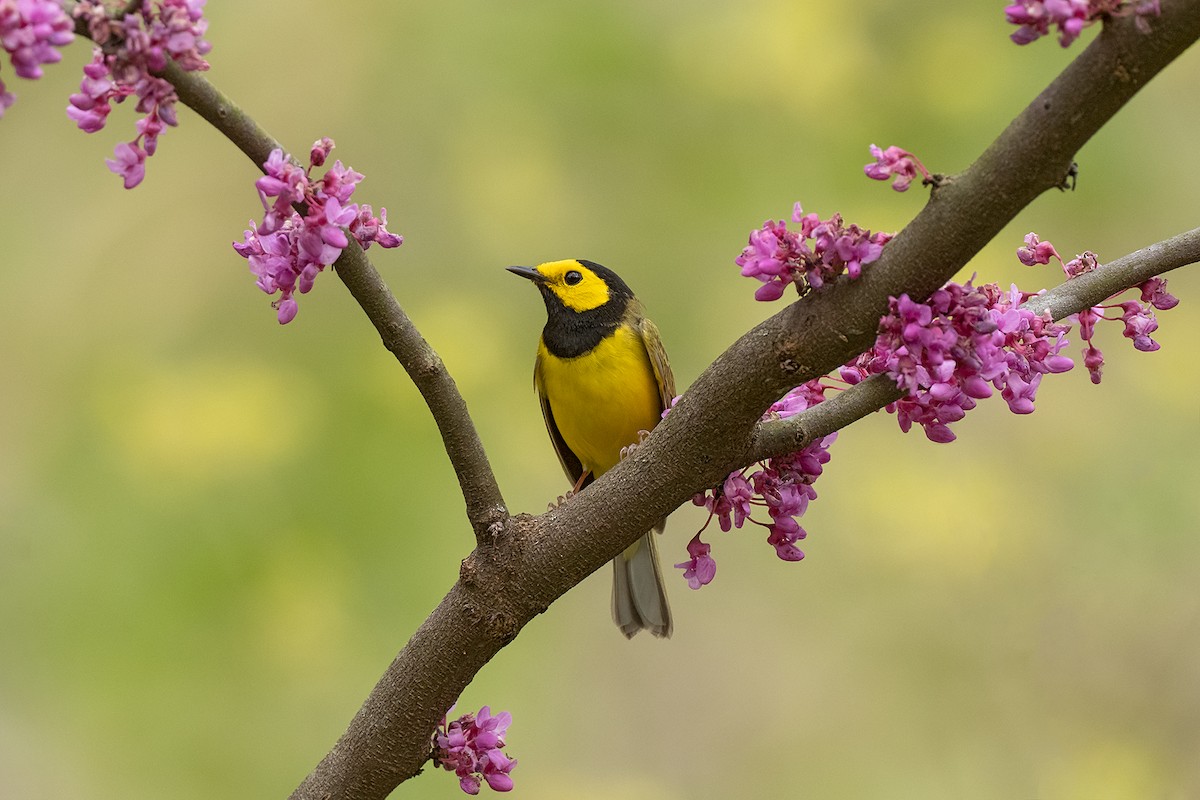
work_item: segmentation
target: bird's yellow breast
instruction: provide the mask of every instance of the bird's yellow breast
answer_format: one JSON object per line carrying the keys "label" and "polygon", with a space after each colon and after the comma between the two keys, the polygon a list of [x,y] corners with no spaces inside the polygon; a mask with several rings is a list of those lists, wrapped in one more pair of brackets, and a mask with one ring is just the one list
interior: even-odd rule
{"label": "bird's yellow breast", "polygon": [[550,354],[543,343],[539,342],[538,357],[538,389],[548,400],[557,426],[566,444],[579,459],[585,470],[591,470],[597,477],[619,462],[621,448],[637,442],[639,430],[651,430],[661,417],[661,400],[653,370],[640,335],[627,325],[621,325],[593,349],[575,358],[563,359]]}

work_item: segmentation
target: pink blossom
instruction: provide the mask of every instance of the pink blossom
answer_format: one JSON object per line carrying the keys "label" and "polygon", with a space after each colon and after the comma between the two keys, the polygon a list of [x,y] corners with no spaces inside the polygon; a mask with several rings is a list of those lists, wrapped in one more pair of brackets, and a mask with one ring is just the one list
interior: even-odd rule
{"label": "pink blossom", "polygon": [[[1140,285],[1142,303],[1129,301],[1112,306],[1098,306],[1054,323],[1047,312],[1039,317],[1023,305],[1032,296],[1012,286],[1007,292],[992,284],[980,286],[948,284],[921,304],[904,295],[892,299],[890,313],[882,320],[875,348],[856,359],[854,369],[842,367],[841,377],[851,383],[885,371],[906,395],[888,406],[905,432],[918,423],[933,442],[946,443],[956,438],[949,427],[996,388],[1014,413],[1031,414],[1043,375],[1069,371],[1075,364],[1064,352],[1070,326],[1078,323],[1085,365],[1092,383],[1100,383],[1104,358],[1093,342],[1097,322],[1105,319],[1105,308],[1121,308],[1125,336],[1132,340],[1136,349],[1149,352],[1160,347],[1150,336],[1159,326],[1152,309],[1171,308],[1179,301],[1166,292],[1165,280],[1156,277]],[[1046,264],[1053,258],[1063,261],[1051,245],[1030,232],[1017,255],[1024,264]],[[1062,266],[1069,279],[1098,268],[1097,255],[1087,251]]]}
{"label": "pink blossom", "polygon": [[1089,376],[1093,384],[1099,384],[1101,381],[1102,369],[1104,362],[1103,353],[1089,342],[1084,350],[1084,364],[1089,373]]}
{"label": "pink blossom", "polygon": [[[403,238],[386,230],[386,212],[375,218],[369,206],[349,202],[356,185],[364,176],[336,162],[320,180],[310,177],[315,164],[304,170],[279,148],[272,151],[263,167],[265,174],[254,182],[265,212],[260,226],[251,222],[241,241],[233,244],[235,251],[247,259],[257,286],[268,294],[281,294],[274,304],[280,325],[294,320],[298,310],[295,293],[305,294],[312,289],[317,275],[335,261],[349,243],[347,231],[366,249],[373,241],[384,247],[397,247]],[[313,145],[310,154],[323,162],[334,147],[332,139],[324,138]],[[295,205],[303,205],[307,212],[302,215],[294,209]]]}
{"label": "pink blossom", "polygon": [[749,243],[735,260],[743,276],[755,278],[764,284],[755,293],[756,300],[767,301],[780,299],[789,285],[794,285],[800,294],[819,288],[844,272],[852,279],[859,277],[864,266],[878,259],[891,234],[871,232],[853,224],[845,226],[839,213],[822,222],[816,214],[805,214],[797,202],[793,208],[792,221],[800,225],[799,230],[789,230],[785,222],[769,220],[750,234]]}
{"label": "pink blossom", "polygon": [[[1063,264],[1063,270],[1068,278],[1073,278],[1086,273],[1093,271],[1098,268],[1099,264],[1096,254],[1090,251],[1085,251],[1070,261]],[[1058,257],[1056,253],[1054,257]]]}
{"label": "pink blossom", "polygon": [[1138,0],[1134,2],[1127,0],[1021,0],[1004,8],[1007,21],[1020,27],[1009,36],[1015,43],[1023,45],[1050,34],[1051,26],[1058,28],[1060,46],[1067,47],[1079,36],[1083,28],[1102,18],[1134,15],[1136,27],[1143,33],[1151,32],[1148,17],[1160,15],[1160,0]]}
{"label": "pink blossom", "polygon": [[[796,521],[818,495],[812,485],[819,478],[830,458],[828,449],[838,436],[834,433],[813,442],[798,451],[760,463],[757,470],[747,477],[745,469],[730,473],[722,484],[694,497],[693,503],[707,508],[725,532],[742,527],[748,522],[769,528],[768,543],[774,547],[779,558],[788,561],[798,561],[805,556],[794,544],[807,535]],[[769,408],[762,418],[766,421],[784,419],[822,402],[829,387],[820,380],[814,380],[795,388]],[[700,541],[699,532],[687,547],[691,560],[675,566],[685,570],[684,576],[694,590],[711,581],[715,573],[715,561],[709,570],[708,545]],[[753,506],[766,507],[771,522],[761,522],[752,518]]]}
{"label": "pink blossom", "polygon": [[1027,266],[1032,266],[1038,264],[1048,264],[1051,258],[1060,258],[1052,244],[1048,241],[1041,241],[1036,233],[1030,232],[1024,238],[1025,244],[1016,250],[1018,259]]}
{"label": "pink blossom", "polygon": [[323,137],[315,142],[310,150],[309,162],[315,167],[323,166],[330,152],[335,146],[333,140],[328,137]]}
{"label": "pink blossom", "polygon": [[44,75],[40,65],[60,62],[61,55],[56,48],[72,43],[74,36],[71,18],[56,0],[0,0],[0,44],[9,55],[14,70],[19,77],[36,80]]}
{"label": "pink blossom", "polygon": [[[0,45],[9,56],[10,62],[17,76],[26,79],[37,79],[43,76],[42,65],[60,62],[62,54],[57,50],[73,41],[73,24],[70,17],[56,0],[0,0]],[[15,103],[15,96],[0,79],[0,118],[4,116],[4,111]]]}
{"label": "pink blossom", "polygon": [[148,154],[135,143],[121,142],[114,149],[115,158],[106,160],[106,164],[112,172],[122,176],[124,180],[124,188],[129,189],[133,188],[143,180],[145,172],[145,161]]}
{"label": "pink blossom", "polygon": [[[1103,353],[1093,343],[1096,323],[1102,320],[1116,321],[1103,315],[1106,308],[1120,308],[1122,312],[1120,319],[1125,325],[1124,334],[1139,351],[1150,352],[1158,350],[1161,346],[1149,336],[1158,329],[1158,323],[1153,309],[1168,310],[1176,306],[1180,300],[1167,292],[1167,280],[1159,276],[1147,280],[1138,285],[1141,303],[1130,301],[1109,305],[1100,305],[1074,315],[1069,319],[1079,325],[1080,338],[1084,343],[1084,363],[1094,384],[1100,384],[1104,362]],[[1048,246],[1049,242],[1040,242],[1033,232],[1026,236],[1026,247],[1018,248],[1018,257],[1026,264],[1047,263],[1051,257],[1063,260],[1051,247],[1040,254],[1038,248]],[[1090,251],[1085,251],[1074,259],[1063,264],[1064,273],[1071,279],[1095,270],[1100,266],[1098,256]],[[1046,361],[1049,372],[1063,371],[1070,368],[1061,366],[1070,359],[1055,355]],[[1024,408],[1026,402],[1016,397],[1017,406]]]}
{"label": "pink blossom", "polygon": [[1161,346],[1149,336],[1158,329],[1158,324],[1149,305],[1144,307],[1136,302],[1130,301],[1118,305],[1123,311],[1121,319],[1125,325],[1124,336],[1132,340],[1135,348],[1140,351],[1151,352],[1159,350]]}
{"label": "pink blossom", "polygon": [[931,180],[931,175],[917,157],[898,146],[890,146],[883,150],[874,144],[870,144],[869,150],[875,161],[864,166],[864,174],[873,179],[883,181],[895,176],[892,187],[895,191],[902,192],[906,190],[919,173],[925,180]]}
{"label": "pink blossom", "polygon": [[365,176],[344,165],[339,159],[328,169],[323,178],[323,191],[325,195],[337,198],[341,202],[346,202],[354,191],[356,186]]}
{"label": "pink blossom", "polygon": [[[100,0],[82,0],[74,8],[74,16],[87,25],[91,38],[105,48],[95,47],[91,61],[85,68],[79,92],[70,95],[67,115],[85,132],[94,133],[104,128],[114,103],[136,96],[135,110],[142,116],[135,125],[137,136],[128,145],[150,157],[156,153],[158,137],[168,128],[177,125],[175,105],[178,99],[172,84],[154,74],[166,67],[168,57],[186,71],[206,70],[209,66],[203,57],[212,47],[202,38],[207,28],[203,15],[204,0],[147,0],[119,19],[109,18],[107,9]],[[125,188],[131,188],[141,182],[141,177],[131,183],[127,172],[118,172],[126,177]],[[144,176],[144,157],[140,168]]]}
{"label": "pink blossom", "polygon": [[1138,285],[1141,295],[1141,300],[1159,310],[1168,310],[1175,307],[1180,302],[1177,298],[1166,291],[1167,281],[1161,277],[1154,277]]}
{"label": "pink blossom", "polygon": [[775,549],[778,557],[782,560],[790,562],[801,561],[804,557],[804,552],[795,546],[794,542],[805,537],[806,533],[792,517],[781,517],[768,526],[769,533],[767,540]]}
{"label": "pink blossom", "polygon": [[[1039,315],[1025,305],[1034,295],[1011,285],[1006,291],[995,284],[948,283],[922,302],[905,295],[891,298],[888,314],[882,318],[873,348],[837,370],[840,381],[851,386],[885,372],[905,394],[888,407],[904,432],[919,424],[932,442],[947,443],[957,438],[951,427],[981,400],[998,392],[1014,414],[1032,413],[1043,376],[1072,370],[1075,362],[1065,354],[1071,324],[1079,324],[1085,366],[1093,383],[1100,383],[1103,355],[1091,340],[1106,308],[1120,308],[1126,335],[1138,350],[1153,351],[1160,347],[1151,337],[1158,325],[1153,309],[1169,309],[1178,303],[1160,277],[1140,283],[1141,300],[1096,307],[1056,322],[1046,310]],[[795,544],[807,537],[798,520],[817,497],[813,484],[823,472],[836,432],[787,456],[769,459],[747,477],[745,470],[731,473],[721,484],[695,496],[692,503],[706,507],[724,532],[751,523],[768,528],[767,540],[782,561],[799,561],[805,555]],[[788,230],[786,223],[769,221],[753,234],[738,263],[744,274],[764,282],[758,295],[780,296],[789,284],[796,283],[801,292],[817,288],[828,278],[821,270],[826,258],[851,258],[840,246],[839,237],[849,235],[856,245],[871,240],[842,227],[840,215],[823,222],[814,214],[804,214],[797,203],[793,216],[800,230]],[[822,402],[832,387],[819,378],[794,389],[768,409],[763,420],[782,420]],[[715,562],[707,574],[710,547],[697,534],[687,548],[691,559],[678,565],[693,589],[709,583],[715,573]],[[1017,254],[1029,266],[1062,259],[1052,245],[1030,232]],[[1062,266],[1069,280],[1098,268],[1098,256],[1088,250]],[[753,507],[766,507],[769,523],[752,518]]]}
{"label": "pink blossom", "polygon": [[[742,472],[734,472],[728,476],[723,486],[723,496],[727,502],[729,510],[732,515],[732,523],[734,527],[740,528],[751,513],[751,501],[754,495],[754,491],[750,483]],[[720,522],[722,529],[727,532],[730,528],[730,521],[728,515],[722,515]]]}
{"label": "pink blossom", "polygon": [[1098,306],[1083,311],[1073,316],[1079,326],[1080,339],[1085,343],[1084,353],[1084,363],[1093,384],[1099,384],[1101,380],[1102,367],[1104,362],[1102,352],[1094,346],[1093,340],[1096,322],[1104,319],[1104,307]]}
{"label": "pink blossom", "polygon": [[673,565],[684,570],[683,576],[691,589],[697,590],[711,582],[715,576],[716,568],[716,563],[709,554],[712,546],[701,541],[698,532],[688,544],[687,551],[690,557],[688,561]]}
{"label": "pink blossom", "polygon": [[510,773],[518,762],[506,756],[501,750],[505,745],[504,737],[512,720],[511,714],[505,711],[493,717],[488,706],[483,706],[477,714],[466,714],[451,722],[444,716],[434,733],[432,741],[432,759],[435,765],[454,773],[459,777],[460,787],[466,794],[477,795],[484,780],[495,791],[505,792],[514,788]]}
{"label": "pink blossom", "polygon": [[907,394],[887,408],[896,414],[902,430],[908,431],[914,423],[922,426],[929,440],[942,444],[955,440],[950,427],[996,388],[1015,413],[1031,412],[1042,374],[1064,372],[1074,367],[1071,359],[1063,355],[1068,327],[1021,306],[1030,296],[1013,287],[1006,293],[993,283],[975,289],[970,281],[963,285],[949,283],[921,304],[904,295],[891,301],[891,312],[882,320],[875,347],[855,361],[864,376],[885,371]]}
{"label": "pink blossom", "polygon": [[387,217],[387,212],[385,208],[381,208],[378,217],[374,216],[371,205],[367,204],[359,204],[357,216],[349,224],[348,229],[364,250],[368,249],[374,242],[385,248],[394,248],[403,243],[403,236],[386,231]]}

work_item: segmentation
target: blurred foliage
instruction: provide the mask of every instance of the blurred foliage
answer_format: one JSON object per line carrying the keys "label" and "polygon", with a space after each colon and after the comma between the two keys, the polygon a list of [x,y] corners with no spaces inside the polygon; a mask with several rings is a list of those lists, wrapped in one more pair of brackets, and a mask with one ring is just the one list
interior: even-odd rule
{"label": "blurred foliage", "polygon": [[[294,324],[282,329],[229,244],[258,211],[254,166],[187,109],[163,139],[142,186],[127,193],[102,162],[133,129],[132,109],[118,107],[104,133],[85,137],[62,114],[89,50],[79,43],[37,84],[6,77],[20,99],[0,123],[0,243],[0,775],[11,798],[284,797],[331,746],[393,655],[448,588],[472,543],[455,484],[426,409],[334,275],[321,276]],[[880,414],[844,431],[808,517],[807,560],[785,565],[753,530],[713,537],[719,579],[700,593],[670,580],[678,631],[672,642],[622,640],[609,621],[607,569],[563,598],[485,669],[460,704],[510,710],[521,798],[914,797],[1164,798],[1200,795],[1200,541],[1198,376],[1187,348],[1200,328],[1200,275],[1193,268],[1170,277],[1181,306],[1161,316],[1160,353],[1136,354],[1114,326],[1104,332],[1105,382],[1094,388],[1081,370],[1045,382],[1036,415],[1017,418],[992,401],[959,425],[960,442],[937,447]],[[564,488],[529,380],[542,304],[502,267],[578,255],[615,267],[635,288],[660,326],[683,387],[736,336],[769,313],[731,263],[752,228],[792,205],[895,231],[923,205],[923,189],[899,195],[861,175],[870,142],[906,146],[937,172],[961,170],[1079,50],[1010,44],[1000,4],[849,2],[828,8],[771,0],[676,3],[296,2],[211,3],[212,79],[297,153],[323,134],[338,140],[337,155],[367,175],[358,196],[388,209],[405,246],[373,256],[399,299],[447,362],[469,401],[512,509],[536,512]],[[1059,281],[1054,268],[1022,268],[1012,252],[1031,228],[1069,255],[1090,247],[1107,260],[1196,225],[1200,190],[1183,172],[1199,122],[1200,54],[1193,50],[1156,80],[1081,152],[1078,191],[1043,195],[967,268],[986,279],[1036,288]],[[669,565],[704,518],[691,506],[675,514],[662,546]],[[423,775],[397,795],[460,797],[453,776]]]}

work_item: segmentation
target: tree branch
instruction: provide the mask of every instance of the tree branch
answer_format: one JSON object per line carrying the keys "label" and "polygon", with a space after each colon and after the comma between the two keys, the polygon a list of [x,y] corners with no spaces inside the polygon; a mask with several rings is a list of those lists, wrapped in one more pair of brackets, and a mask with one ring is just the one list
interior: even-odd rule
{"label": "tree branch", "polygon": [[[508,512],[482,443],[457,385],[439,357],[413,324],[357,242],[351,236],[349,245],[334,263],[335,271],[377,330],[385,347],[394,354],[420,392],[438,427],[446,450],[456,474],[466,505],[467,515],[478,538],[507,518]],[[230,140],[261,170],[271,151],[282,146],[235,104],[198,73],[185,71],[170,61],[162,76],[174,86],[181,101],[199,114]]]}
{"label": "tree branch", "polygon": [[[1114,294],[1179,267],[1200,262],[1200,227],[1127,255],[1086,274],[1066,281],[1053,289],[1031,298],[1023,305],[1039,314],[1048,310],[1056,321],[1101,303]],[[792,453],[818,439],[833,433],[901,398],[903,393],[887,375],[879,374],[838,393],[826,401],[786,419],[759,423],[755,429],[746,460],[747,464]]]}

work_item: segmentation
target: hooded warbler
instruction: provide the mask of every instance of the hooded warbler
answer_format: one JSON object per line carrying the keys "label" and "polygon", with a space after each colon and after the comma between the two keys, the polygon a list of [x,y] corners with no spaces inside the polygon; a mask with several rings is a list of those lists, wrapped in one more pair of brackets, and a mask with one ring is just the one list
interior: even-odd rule
{"label": "hooded warbler", "polygon": [[[674,379],[656,326],[644,314],[642,305],[622,279],[604,266],[585,260],[561,260],[532,267],[508,267],[509,271],[532,281],[544,299],[548,318],[537,347],[534,380],[548,432],[566,475],[577,491],[618,463],[623,447],[639,442],[639,431],[648,431],[656,425],[675,395]],[[672,622],[652,532],[647,533],[613,560],[612,617],[627,638],[646,628],[659,637],[671,636]],[[665,519],[654,528],[661,533]]]}

